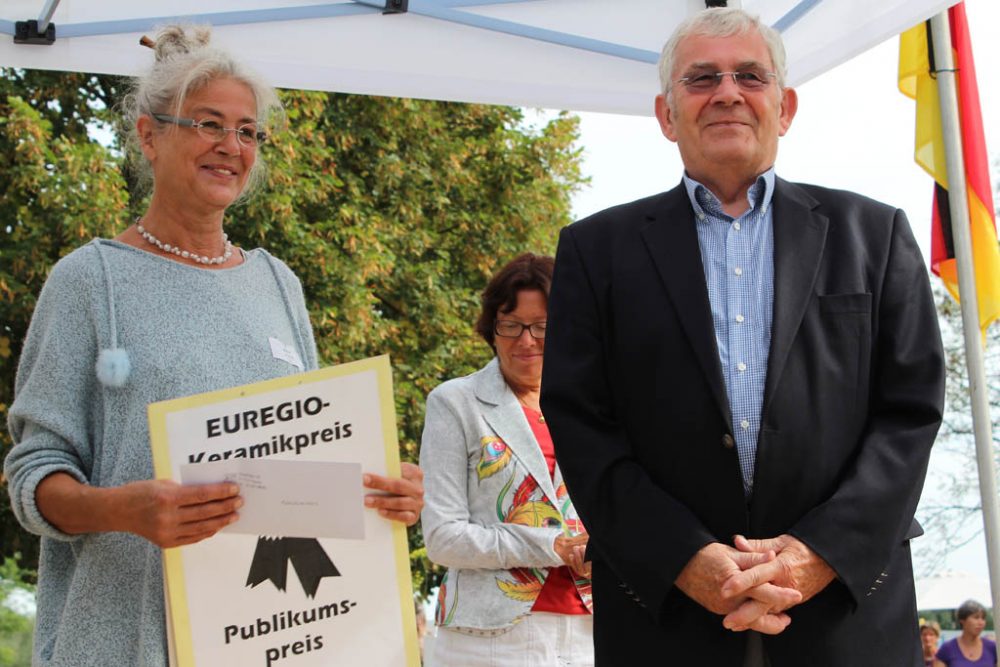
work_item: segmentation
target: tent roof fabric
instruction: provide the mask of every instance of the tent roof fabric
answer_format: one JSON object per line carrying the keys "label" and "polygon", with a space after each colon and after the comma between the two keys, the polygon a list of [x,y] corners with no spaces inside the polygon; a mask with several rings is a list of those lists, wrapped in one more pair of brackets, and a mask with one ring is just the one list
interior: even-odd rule
{"label": "tent roof fabric", "polygon": [[[135,75],[151,62],[150,52],[138,45],[139,36],[153,33],[155,26],[178,20],[213,24],[215,42],[251,64],[276,86],[330,91],[646,115],[650,115],[658,84],[655,61],[667,36],[682,19],[706,6],[701,0],[409,0],[406,14],[384,14],[378,0],[101,0],[61,0],[55,8],[56,42],[49,46],[14,44],[15,22],[38,18],[54,0],[5,0],[0,7],[0,65]],[[789,79],[792,86],[806,81],[953,4],[954,0],[730,0],[729,6],[741,6],[782,31],[789,57]]]}
{"label": "tent roof fabric", "polygon": [[987,608],[991,607],[991,590],[988,581],[970,574],[961,572],[946,572],[936,576],[916,580],[917,609],[921,611],[956,609],[965,601],[971,599],[983,604]]}

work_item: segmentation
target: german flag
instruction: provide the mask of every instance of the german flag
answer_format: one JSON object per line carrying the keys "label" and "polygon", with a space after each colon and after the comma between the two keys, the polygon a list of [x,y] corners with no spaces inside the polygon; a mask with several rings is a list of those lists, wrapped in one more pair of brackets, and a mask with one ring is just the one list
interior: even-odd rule
{"label": "german flag", "polygon": [[[959,3],[948,10],[954,62],[957,73],[957,94],[969,208],[975,277],[981,331],[984,335],[990,324],[1000,318],[1000,251],[995,224],[993,200],[979,96],[964,3]],[[945,154],[930,26],[929,20],[901,34],[898,86],[901,92],[916,101],[916,127],[915,160],[935,181],[932,221],[931,269],[940,277],[951,294],[959,300],[958,275],[952,239]]]}

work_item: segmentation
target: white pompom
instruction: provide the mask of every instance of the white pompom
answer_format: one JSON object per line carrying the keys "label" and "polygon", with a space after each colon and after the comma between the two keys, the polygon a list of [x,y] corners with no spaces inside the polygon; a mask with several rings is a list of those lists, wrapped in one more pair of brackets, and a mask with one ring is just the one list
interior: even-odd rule
{"label": "white pompom", "polygon": [[123,349],[105,349],[100,351],[96,365],[96,373],[99,380],[103,385],[110,387],[123,387],[126,383],[130,373],[130,361],[127,351]]}

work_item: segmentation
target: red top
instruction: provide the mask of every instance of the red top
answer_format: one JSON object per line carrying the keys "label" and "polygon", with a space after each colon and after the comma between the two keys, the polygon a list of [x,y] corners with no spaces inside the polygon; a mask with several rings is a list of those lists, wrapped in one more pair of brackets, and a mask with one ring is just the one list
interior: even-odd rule
{"label": "red top", "polygon": [[[590,614],[578,593],[574,581],[574,572],[567,566],[549,568],[548,576],[532,608],[532,612],[545,612],[571,615],[573,614]],[[554,476],[556,462],[553,442],[547,426],[541,419],[541,413],[526,406],[522,406],[524,413],[548,466],[550,477]]]}

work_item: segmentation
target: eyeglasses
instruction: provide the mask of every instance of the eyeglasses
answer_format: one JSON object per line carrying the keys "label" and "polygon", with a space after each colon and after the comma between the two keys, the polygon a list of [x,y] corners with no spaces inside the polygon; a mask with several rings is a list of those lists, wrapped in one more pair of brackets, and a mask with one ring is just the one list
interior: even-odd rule
{"label": "eyeglasses", "polygon": [[693,92],[710,92],[718,88],[724,76],[731,76],[734,83],[743,91],[758,91],[767,87],[771,79],[776,77],[776,73],[750,70],[745,71],[720,72],[695,74],[678,79],[676,83],[683,83],[687,89]]}
{"label": "eyeglasses", "polygon": [[529,324],[523,324],[519,322],[507,320],[496,320],[494,324],[494,331],[497,336],[508,338],[517,338],[521,337],[524,331],[528,330],[532,338],[541,339],[545,338],[547,322],[536,322]]}
{"label": "eyeglasses", "polygon": [[240,145],[249,148],[256,147],[266,142],[268,133],[258,130],[254,124],[245,124],[235,128],[226,128],[216,121],[208,119],[197,121],[191,119],[181,118],[165,114],[153,113],[152,117],[158,121],[196,129],[199,135],[206,140],[218,143],[225,140],[227,133],[231,132],[235,134]]}

